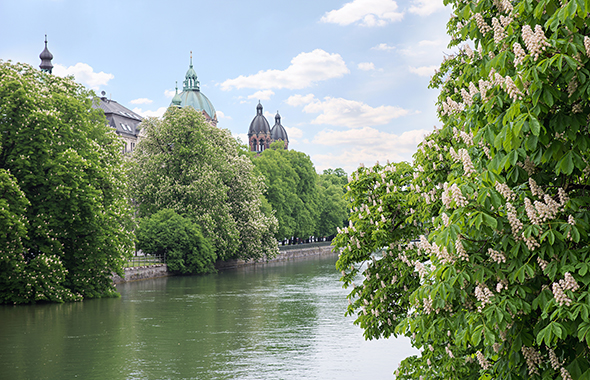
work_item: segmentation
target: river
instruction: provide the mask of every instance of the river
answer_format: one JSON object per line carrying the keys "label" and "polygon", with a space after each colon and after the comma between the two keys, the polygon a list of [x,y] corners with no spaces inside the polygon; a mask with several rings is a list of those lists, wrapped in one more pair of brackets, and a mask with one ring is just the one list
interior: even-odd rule
{"label": "river", "polygon": [[405,338],[365,341],[361,329],[353,324],[353,317],[345,317],[347,290],[340,288],[339,275],[334,266],[337,256],[330,255],[301,260],[234,269],[207,276],[171,277],[129,283],[118,285],[121,298],[92,300],[76,303],[0,307],[0,379],[109,379],[171,379],[394,379],[392,374],[400,360],[417,352]]}

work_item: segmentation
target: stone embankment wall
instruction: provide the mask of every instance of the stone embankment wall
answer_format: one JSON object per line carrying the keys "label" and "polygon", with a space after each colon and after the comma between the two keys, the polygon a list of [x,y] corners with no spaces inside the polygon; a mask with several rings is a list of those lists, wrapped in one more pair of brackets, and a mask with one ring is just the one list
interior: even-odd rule
{"label": "stone embankment wall", "polygon": [[157,264],[159,265],[125,268],[124,278],[121,277],[115,274],[113,276],[113,282],[116,284],[131,281],[141,280],[155,278],[168,276],[169,275],[166,264]]}
{"label": "stone embankment wall", "polygon": [[285,261],[303,258],[307,257],[324,255],[333,253],[332,251],[333,247],[328,242],[320,245],[308,246],[305,245],[280,247],[280,251],[278,255],[271,259],[264,258],[258,261],[250,260],[247,261],[243,260],[231,260],[223,262],[217,262],[215,267],[219,270],[254,265],[263,265],[269,263]]}
{"label": "stone embankment wall", "polygon": [[[258,261],[250,260],[233,260],[222,262],[217,262],[215,266],[217,270],[221,270],[245,266],[258,265],[264,265],[269,263],[293,260],[307,257],[324,255],[332,253],[332,247],[329,242],[324,243],[311,245],[288,246],[280,247],[280,251],[278,255],[271,259],[264,258]],[[124,278],[114,274],[113,281],[116,284],[127,282],[168,276],[167,266],[164,263],[159,265],[125,268]]]}

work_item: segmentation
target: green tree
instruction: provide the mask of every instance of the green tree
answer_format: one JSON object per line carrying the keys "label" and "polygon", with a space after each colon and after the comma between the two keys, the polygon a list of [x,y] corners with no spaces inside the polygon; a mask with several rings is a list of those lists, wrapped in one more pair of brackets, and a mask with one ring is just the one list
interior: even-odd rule
{"label": "green tree", "polygon": [[198,274],[215,272],[214,266],[216,258],[215,253],[209,241],[204,238],[198,226],[188,219],[182,217],[172,210],[164,208],[147,218],[142,219],[136,232],[137,242],[137,248],[150,255],[165,256],[168,270],[182,274]]}
{"label": "green tree", "polygon": [[330,236],[337,234],[337,228],[342,227],[346,224],[348,218],[347,203],[344,198],[346,191],[346,187],[348,182],[346,173],[340,168],[336,169],[326,169],[318,178],[319,196],[318,194],[319,204],[319,211],[318,220],[316,226],[317,236]]}
{"label": "green tree", "polygon": [[130,208],[127,202],[119,139],[107,125],[102,111],[92,108],[93,94],[71,80],[45,74],[27,65],[0,61],[0,193],[1,252],[0,303],[24,303],[38,301],[62,301],[116,295],[111,277],[113,272],[121,273],[125,257],[131,253],[132,244]]}
{"label": "green tree", "polygon": [[[470,379],[585,379],[590,377],[590,275],[589,236],[590,140],[588,116],[590,112],[590,3],[579,1],[494,1],[469,2],[449,1],[455,11],[448,25],[452,46],[460,46],[459,53],[446,59],[430,84],[440,90],[439,115],[445,126],[427,137],[414,157],[414,164],[389,164],[355,171],[348,195],[354,211],[348,226],[341,230],[336,242],[343,252],[337,264],[346,286],[352,286],[350,313],[356,313],[368,339],[406,334],[423,354],[402,361],[397,378]],[[353,285],[363,271],[363,286]]]}
{"label": "green tree", "polygon": [[303,153],[292,150],[285,150],[281,141],[271,144],[271,148],[258,155],[252,155],[252,160],[258,172],[264,177],[267,188],[265,194],[266,198],[275,212],[279,227],[276,236],[278,240],[288,239],[292,237],[307,238],[315,234],[318,215],[318,199],[317,174],[309,156]]}
{"label": "green tree", "polygon": [[161,119],[147,118],[141,123],[146,135],[137,145],[133,154],[129,175],[133,198],[138,205],[140,217],[148,217],[163,209],[171,209],[200,226],[203,234],[213,245],[217,257],[223,260],[235,258],[258,258],[275,255],[278,250],[274,234],[277,227],[276,219],[271,215],[265,214],[262,194],[264,182],[254,175],[252,163],[228,130],[216,128],[207,123],[199,112],[190,107],[180,109],[170,107]]}

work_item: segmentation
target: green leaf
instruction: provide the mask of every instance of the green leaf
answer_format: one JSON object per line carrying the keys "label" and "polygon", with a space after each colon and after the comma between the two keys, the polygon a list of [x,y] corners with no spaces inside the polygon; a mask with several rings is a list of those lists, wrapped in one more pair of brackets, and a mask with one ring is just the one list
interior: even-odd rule
{"label": "green leaf", "polygon": [[532,115],[529,115],[529,124],[531,128],[531,131],[535,136],[539,136],[541,128],[541,126],[537,118]]}
{"label": "green leaf", "polygon": [[573,171],[574,167],[572,151],[569,151],[563,158],[558,165],[561,172],[567,175],[570,175]]}
{"label": "green leaf", "polygon": [[483,220],[484,224],[485,224],[493,229],[496,229],[497,227],[497,220],[493,217],[487,214],[483,213],[479,214],[482,216],[483,216]]}

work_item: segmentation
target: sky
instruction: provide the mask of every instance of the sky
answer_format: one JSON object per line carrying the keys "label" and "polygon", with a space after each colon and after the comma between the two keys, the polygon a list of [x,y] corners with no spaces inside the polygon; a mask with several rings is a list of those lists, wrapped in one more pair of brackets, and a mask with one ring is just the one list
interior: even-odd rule
{"label": "sky", "polygon": [[342,168],[349,174],[361,164],[409,161],[419,142],[440,123],[436,115],[437,89],[428,89],[430,77],[449,51],[446,24],[452,10],[443,6],[442,0],[300,0],[296,1],[262,0],[169,0],[165,1],[137,0],[30,0],[22,1],[0,0],[0,59],[22,62],[38,67],[44,44],[44,34],[48,34],[48,48],[53,55],[53,75],[73,75],[77,81],[144,116],[160,116],[170,104],[177,82],[181,92],[191,53],[202,90],[216,108],[219,128],[227,128],[244,143],[259,100],[272,128],[277,110],[289,136],[289,147],[310,155],[318,173],[328,168]]}

